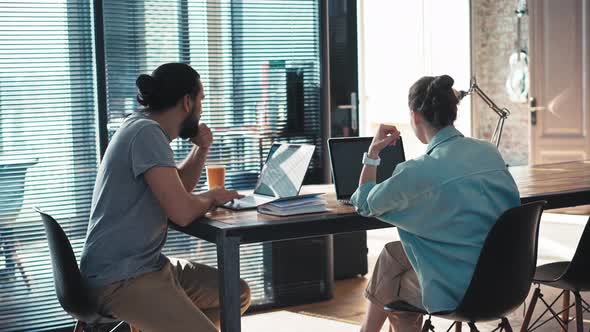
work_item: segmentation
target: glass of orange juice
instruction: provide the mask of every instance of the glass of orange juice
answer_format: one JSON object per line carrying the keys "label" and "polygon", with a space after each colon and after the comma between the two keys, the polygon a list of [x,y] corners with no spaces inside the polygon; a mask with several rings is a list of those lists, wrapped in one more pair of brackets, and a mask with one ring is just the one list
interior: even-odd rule
{"label": "glass of orange juice", "polygon": [[225,165],[208,165],[206,168],[206,172],[209,190],[217,188],[223,188],[225,184]]}

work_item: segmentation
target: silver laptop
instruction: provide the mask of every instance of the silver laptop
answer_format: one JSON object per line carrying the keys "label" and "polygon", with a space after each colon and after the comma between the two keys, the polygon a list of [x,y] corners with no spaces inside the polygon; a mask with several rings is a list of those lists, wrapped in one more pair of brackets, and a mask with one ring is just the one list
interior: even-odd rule
{"label": "silver laptop", "polygon": [[234,210],[240,210],[253,209],[261,205],[281,198],[297,196],[299,192],[307,171],[315,149],[315,145],[301,144],[280,144],[276,143],[272,145],[262,170],[253,194],[227,203],[223,207]]}
{"label": "silver laptop", "polygon": [[[350,199],[352,195],[357,189],[362,168],[362,159],[364,152],[367,152],[373,137],[347,137],[345,138],[332,138],[328,140],[328,145],[331,163],[332,177],[335,188],[336,198],[342,203],[347,204],[351,204]],[[392,174],[397,164],[405,161],[405,156],[401,136],[399,140],[394,146],[387,146],[380,154],[381,162],[377,169],[377,184],[389,178]]]}

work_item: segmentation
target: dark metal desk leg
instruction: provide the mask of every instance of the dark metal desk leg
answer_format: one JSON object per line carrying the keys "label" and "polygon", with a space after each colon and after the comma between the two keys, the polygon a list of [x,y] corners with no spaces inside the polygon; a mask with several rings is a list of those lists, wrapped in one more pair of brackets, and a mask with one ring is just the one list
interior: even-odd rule
{"label": "dark metal desk leg", "polygon": [[327,290],[326,292],[329,299],[333,298],[334,288],[335,290],[334,267],[334,262],[333,239],[333,235],[329,234],[324,237],[326,245],[326,261],[324,275],[327,282],[326,286]]}
{"label": "dark metal desk leg", "polygon": [[240,301],[240,294],[239,245],[239,241],[237,238],[227,237],[223,234],[219,234],[217,242],[218,267],[219,273],[219,282],[220,288],[219,292],[220,300],[220,320],[222,332],[241,332]]}

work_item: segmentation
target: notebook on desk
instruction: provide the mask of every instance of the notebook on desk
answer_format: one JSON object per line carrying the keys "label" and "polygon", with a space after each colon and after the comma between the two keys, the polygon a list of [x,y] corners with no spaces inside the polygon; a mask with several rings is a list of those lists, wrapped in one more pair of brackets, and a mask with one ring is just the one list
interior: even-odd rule
{"label": "notebook on desk", "polygon": [[262,205],[256,209],[260,213],[278,216],[287,216],[323,212],[328,211],[326,200],[320,196],[324,194],[315,193],[317,194],[310,194],[293,197],[279,199]]}
{"label": "notebook on desk", "polygon": [[[335,189],[336,197],[339,201],[345,204],[351,204],[350,199],[352,195],[357,189],[361,171],[363,167],[362,162],[363,153],[367,152],[372,141],[372,137],[347,137],[345,138],[332,138],[328,140],[328,145],[331,163],[332,177]],[[377,170],[377,184],[389,178],[392,174],[397,164],[405,161],[405,155],[401,136],[396,145],[387,147],[380,153],[381,163]]]}
{"label": "notebook on desk", "polygon": [[242,210],[253,209],[261,205],[281,198],[297,196],[299,192],[304,179],[315,149],[315,145],[301,144],[281,144],[275,143],[271,147],[264,165],[261,171],[254,193],[228,203],[222,206],[233,210]]}

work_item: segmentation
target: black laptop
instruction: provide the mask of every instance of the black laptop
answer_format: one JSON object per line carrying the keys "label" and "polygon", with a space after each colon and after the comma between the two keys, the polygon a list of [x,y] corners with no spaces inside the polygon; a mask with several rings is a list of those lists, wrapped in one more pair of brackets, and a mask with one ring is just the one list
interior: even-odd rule
{"label": "black laptop", "polygon": [[[357,189],[361,171],[363,167],[362,160],[363,155],[368,149],[373,137],[348,137],[344,138],[332,138],[328,140],[328,144],[331,163],[332,177],[335,188],[336,195],[338,200],[346,204],[350,204],[350,199],[352,195]],[[387,147],[380,153],[381,162],[377,169],[377,184],[391,177],[396,166],[400,163],[405,161],[405,155],[401,136],[396,145]]]}

